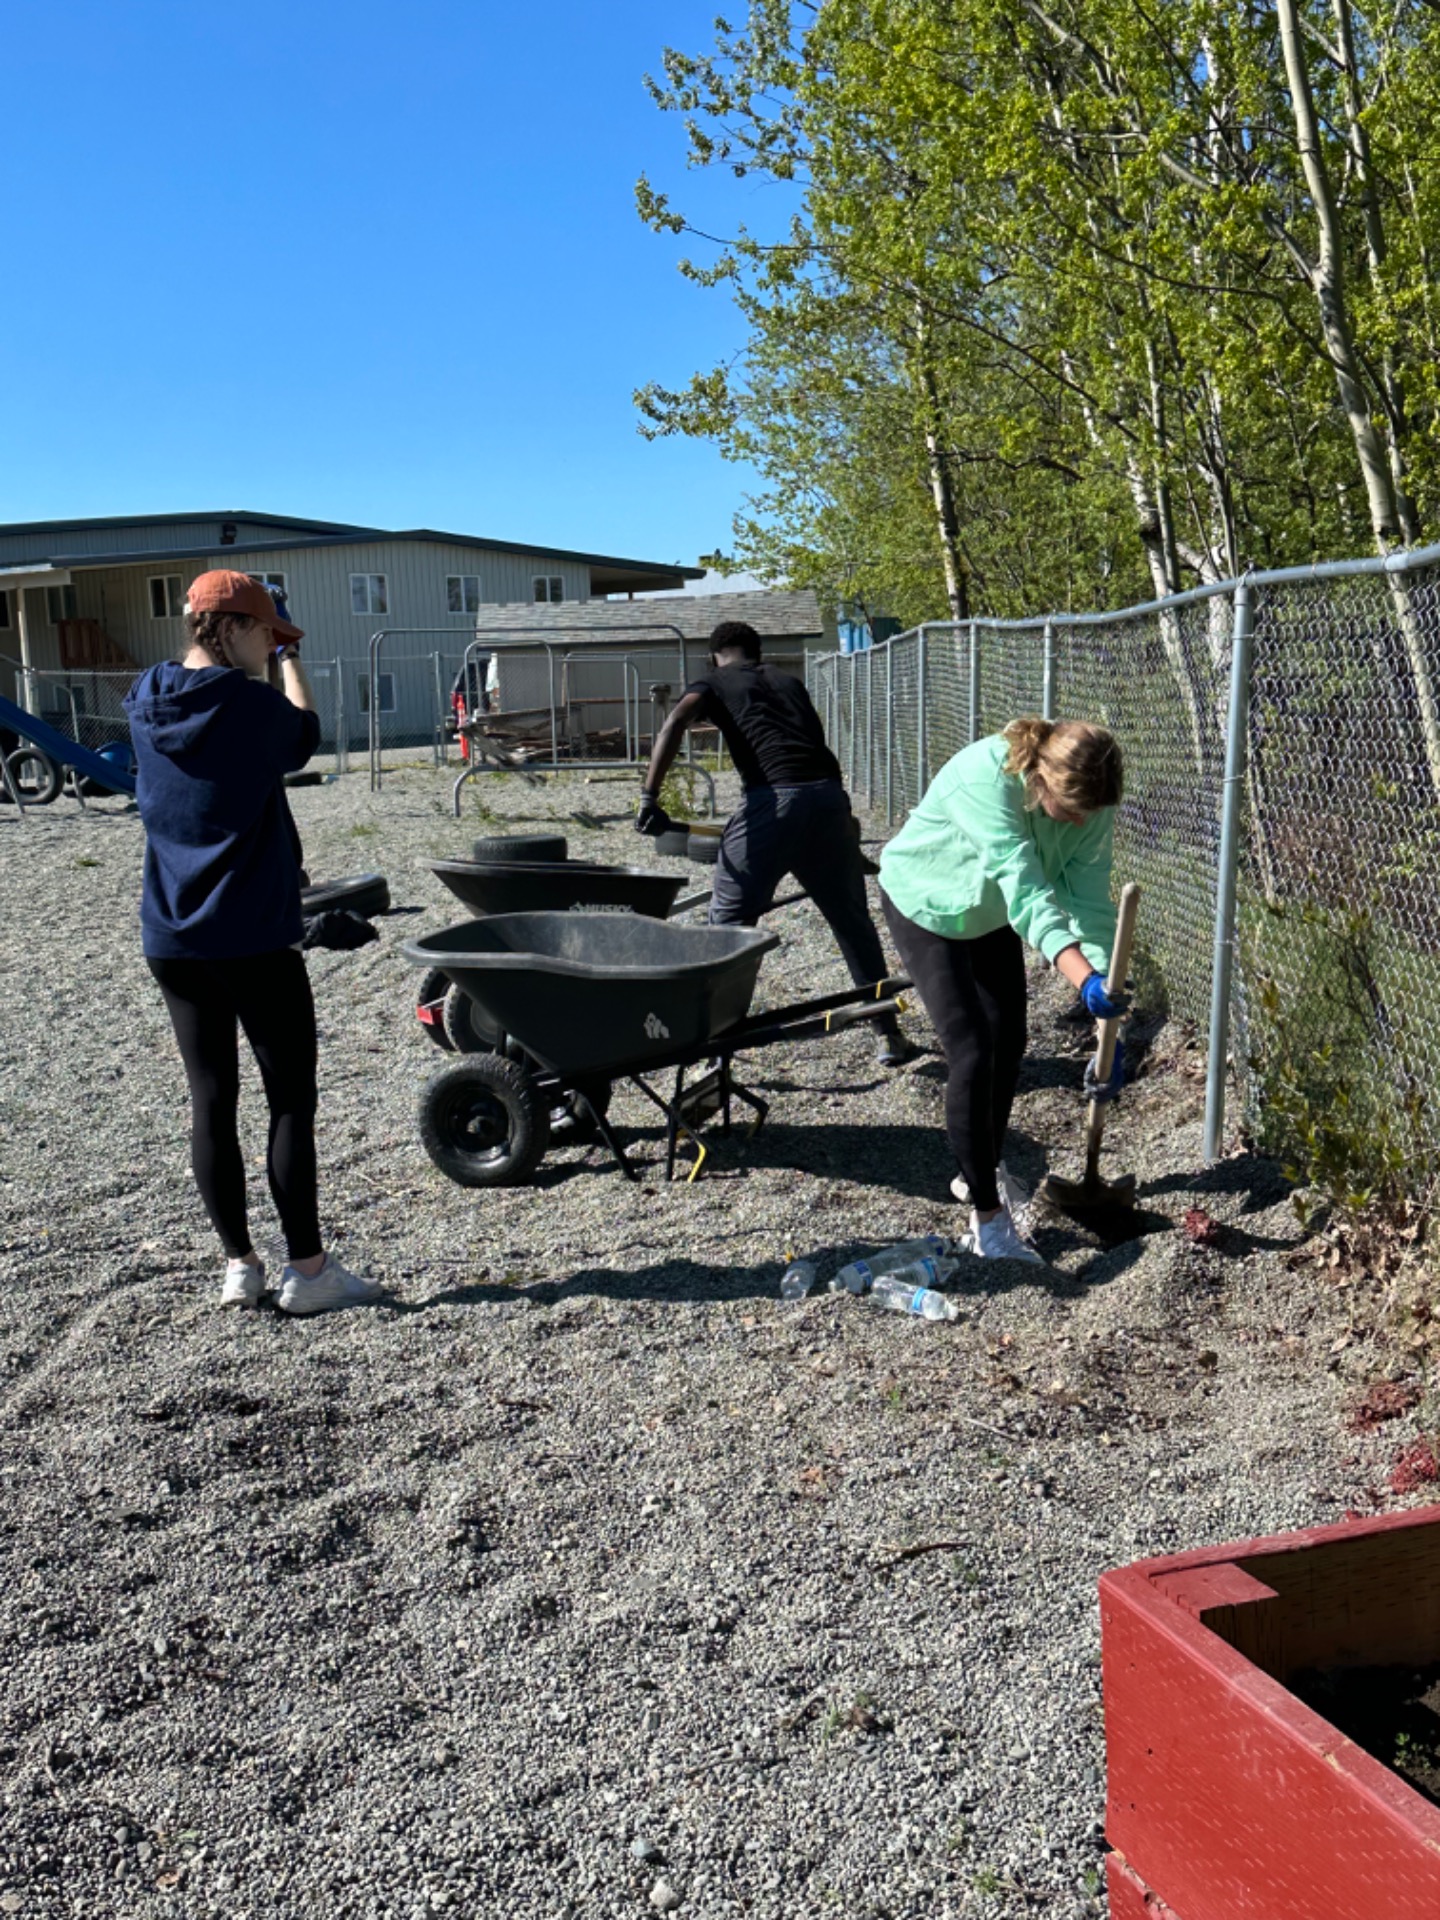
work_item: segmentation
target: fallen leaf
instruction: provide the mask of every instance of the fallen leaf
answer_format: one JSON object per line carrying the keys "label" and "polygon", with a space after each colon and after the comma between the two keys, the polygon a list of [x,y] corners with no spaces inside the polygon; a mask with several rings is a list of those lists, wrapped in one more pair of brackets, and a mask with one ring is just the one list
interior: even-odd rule
{"label": "fallen leaf", "polygon": [[1196,1207],[1187,1210],[1183,1217],[1183,1230],[1193,1243],[1206,1246],[1216,1246],[1220,1237],[1219,1225],[1205,1209]]}
{"label": "fallen leaf", "polygon": [[1397,1452],[1388,1483],[1395,1494],[1406,1494],[1414,1491],[1420,1486],[1440,1479],[1440,1463],[1429,1440],[1422,1437]]}
{"label": "fallen leaf", "polygon": [[1373,1431],[1382,1424],[1403,1414],[1416,1405],[1420,1397],[1420,1389],[1415,1383],[1380,1380],[1373,1383],[1349,1413],[1346,1423],[1350,1431],[1360,1433]]}

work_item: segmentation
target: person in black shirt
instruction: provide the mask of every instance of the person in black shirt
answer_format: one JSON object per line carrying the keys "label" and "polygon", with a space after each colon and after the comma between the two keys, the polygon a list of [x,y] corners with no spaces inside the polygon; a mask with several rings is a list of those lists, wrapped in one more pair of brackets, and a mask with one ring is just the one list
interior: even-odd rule
{"label": "person in black shirt", "polygon": [[[718,727],[741,778],[745,794],[723,833],[709,916],[710,924],[754,926],[770,905],[785,874],[792,874],[827,919],[855,985],[868,985],[887,976],[881,941],[869,911],[858,834],[837,760],[825,742],[822,723],[802,682],[762,662],[760,637],[747,622],[725,622],[711,636],[711,669],[686,688],[654,743],[635,824],[638,831],[654,835],[669,824],[658,797],[688,727],[705,723]],[[912,1054],[892,1010],[877,1019],[877,1058],[885,1065],[899,1065]]]}

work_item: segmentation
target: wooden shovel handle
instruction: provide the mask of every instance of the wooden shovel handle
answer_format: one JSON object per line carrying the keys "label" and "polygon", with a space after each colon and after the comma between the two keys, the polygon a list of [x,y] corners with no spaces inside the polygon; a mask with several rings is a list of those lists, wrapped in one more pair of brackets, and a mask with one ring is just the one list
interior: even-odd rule
{"label": "wooden shovel handle", "polygon": [[[1121,892],[1116,929],[1106,987],[1111,994],[1122,990],[1129,972],[1141,889],[1137,883],[1127,883]],[[1097,1082],[1103,1086],[1112,1068],[1120,1018],[1102,1020],[1098,1025],[1094,1072]],[[1105,1123],[1107,1103],[1091,1100],[1087,1116],[1087,1162],[1092,1162],[1097,1155]]]}

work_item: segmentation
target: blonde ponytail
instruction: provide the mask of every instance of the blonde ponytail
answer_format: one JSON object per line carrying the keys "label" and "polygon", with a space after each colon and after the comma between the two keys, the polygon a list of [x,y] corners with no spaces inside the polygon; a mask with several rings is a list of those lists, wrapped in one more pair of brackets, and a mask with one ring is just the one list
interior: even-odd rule
{"label": "blonde ponytail", "polygon": [[1050,721],[1036,715],[1023,715],[1003,729],[1009,748],[1003,770],[1024,780],[1027,808],[1036,808],[1047,794],[1067,813],[1085,815],[1119,803],[1123,793],[1123,756],[1118,742],[1106,728],[1082,721]]}
{"label": "blonde ponytail", "polygon": [[1003,733],[1010,747],[1004,767],[1006,773],[1017,774],[1025,779],[1028,787],[1031,776],[1039,764],[1042,750],[1054,731],[1054,723],[1040,716],[1031,714],[1019,717],[1004,728]]}

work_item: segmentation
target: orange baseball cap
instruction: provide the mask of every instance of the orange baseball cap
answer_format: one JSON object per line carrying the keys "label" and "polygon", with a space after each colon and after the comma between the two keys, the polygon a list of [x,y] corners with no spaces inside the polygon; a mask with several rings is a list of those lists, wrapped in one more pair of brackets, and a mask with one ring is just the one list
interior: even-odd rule
{"label": "orange baseball cap", "polygon": [[298,640],[304,636],[302,630],[279,615],[271,595],[266,588],[245,573],[221,569],[201,574],[191,584],[188,595],[188,610],[193,613],[224,612],[247,616],[271,628],[277,636],[290,640]]}

